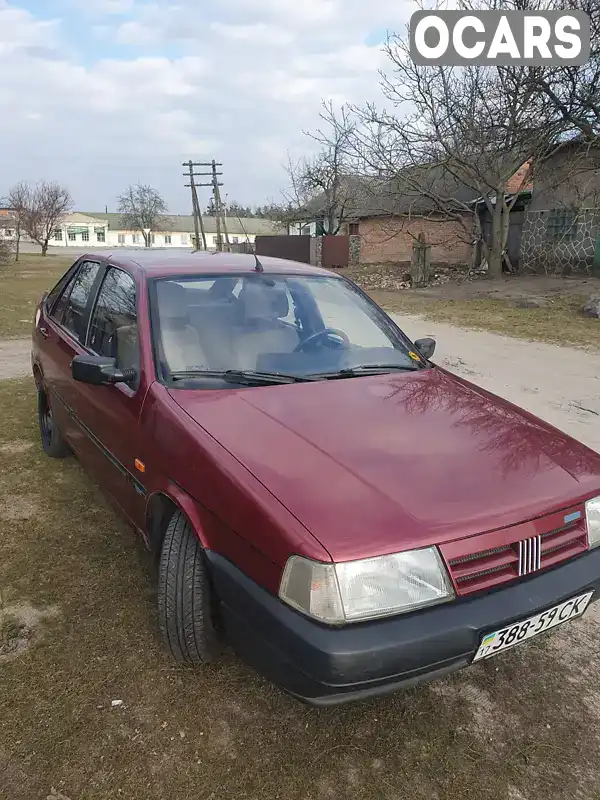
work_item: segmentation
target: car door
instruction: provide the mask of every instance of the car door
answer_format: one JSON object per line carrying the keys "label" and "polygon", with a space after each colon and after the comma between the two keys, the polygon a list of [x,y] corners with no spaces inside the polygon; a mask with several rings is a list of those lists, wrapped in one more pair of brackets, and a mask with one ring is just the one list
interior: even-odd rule
{"label": "car door", "polygon": [[137,307],[138,293],[134,277],[124,269],[109,266],[104,275],[92,309],[86,343],[89,353],[115,359],[117,368],[135,370],[135,377],[128,383],[100,386],[77,383],[76,413],[95,447],[94,468],[102,487],[136,527],[143,529],[145,512],[145,494],[143,470],[145,444],[141,439],[138,423],[145,392],[145,378],[140,367],[138,318]]}
{"label": "car door", "polygon": [[93,453],[90,442],[73,414],[73,407],[77,399],[77,391],[71,376],[71,363],[74,356],[86,353],[85,342],[90,309],[103,273],[103,263],[86,259],[75,264],[64,280],[48,298],[36,329],[44,383],[47,389],[55,421],[63,435],[85,466],[89,466]]}

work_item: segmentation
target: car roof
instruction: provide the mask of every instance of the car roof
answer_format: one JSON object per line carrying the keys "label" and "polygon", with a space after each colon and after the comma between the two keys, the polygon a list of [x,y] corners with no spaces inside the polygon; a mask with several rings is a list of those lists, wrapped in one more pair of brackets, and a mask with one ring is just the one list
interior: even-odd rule
{"label": "car roof", "polygon": [[[245,273],[257,273],[255,255],[248,254],[197,252],[174,253],[150,251],[133,251],[130,255],[117,251],[110,253],[90,253],[82,258],[93,256],[109,262],[116,266],[122,266],[134,272],[140,272],[152,278],[165,277],[176,275],[189,275]],[[318,275],[331,277],[332,273],[328,270],[295,261],[264,256],[258,256],[265,274],[290,274],[312,276]]]}

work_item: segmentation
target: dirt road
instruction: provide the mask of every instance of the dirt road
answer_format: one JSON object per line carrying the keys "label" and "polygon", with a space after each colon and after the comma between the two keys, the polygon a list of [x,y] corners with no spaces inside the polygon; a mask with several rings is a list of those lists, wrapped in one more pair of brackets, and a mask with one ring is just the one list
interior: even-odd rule
{"label": "dirt road", "polygon": [[31,373],[30,353],[31,351],[31,338],[19,339],[0,341],[0,380],[10,378],[24,376]]}
{"label": "dirt road", "polygon": [[565,347],[529,342],[480,331],[470,331],[416,317],[401,316],[396,314],[394,318],[413,340],[431,335],[437,340],[438,346],[433,360],[440,365],[528,410],[596,450],[600,452],[600,355]]}

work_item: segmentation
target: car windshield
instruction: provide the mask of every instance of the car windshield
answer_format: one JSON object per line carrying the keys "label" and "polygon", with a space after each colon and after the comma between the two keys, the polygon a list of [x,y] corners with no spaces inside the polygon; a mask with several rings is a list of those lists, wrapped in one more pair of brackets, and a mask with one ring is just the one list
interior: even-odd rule
{"label": "car windshield", "polygon": [[177,381],[242,372],[284,376],[289,379],[345,377],[373,372],[387,372],[419,369],[425,365],[409,349],[410,345],[386,316],[348,282],[335,276],[270,275],[258,273],[244,276],[192,276],[156,280],[153,304],[153,331],[156,338],[155,348],[163,378]]}

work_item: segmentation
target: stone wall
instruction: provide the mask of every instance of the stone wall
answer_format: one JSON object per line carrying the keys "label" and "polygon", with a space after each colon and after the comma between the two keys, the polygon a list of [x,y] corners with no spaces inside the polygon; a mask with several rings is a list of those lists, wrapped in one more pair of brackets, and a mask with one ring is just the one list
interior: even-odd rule
{"label": "stone wall", "polygon": [[310,244],[311,248],[310,259],[311,266],[322,267],[322,257],[323,241],[322,237],[312,237]]}
{"label": "stone wall", "polygon": [[362,240],[360,235],[353,235],[349,237],[349,266],[355,266],[361,263],[361,256]]}
{"label": "stone wall", "polygon": [[525,215],[521,241],[520,271],[550,274],[569,274],[573,272],[591,272],[594,266],[596,239],[600,230],[600,209],[582,209],[578,211],[544,210],[539,211],[528,209]]}

